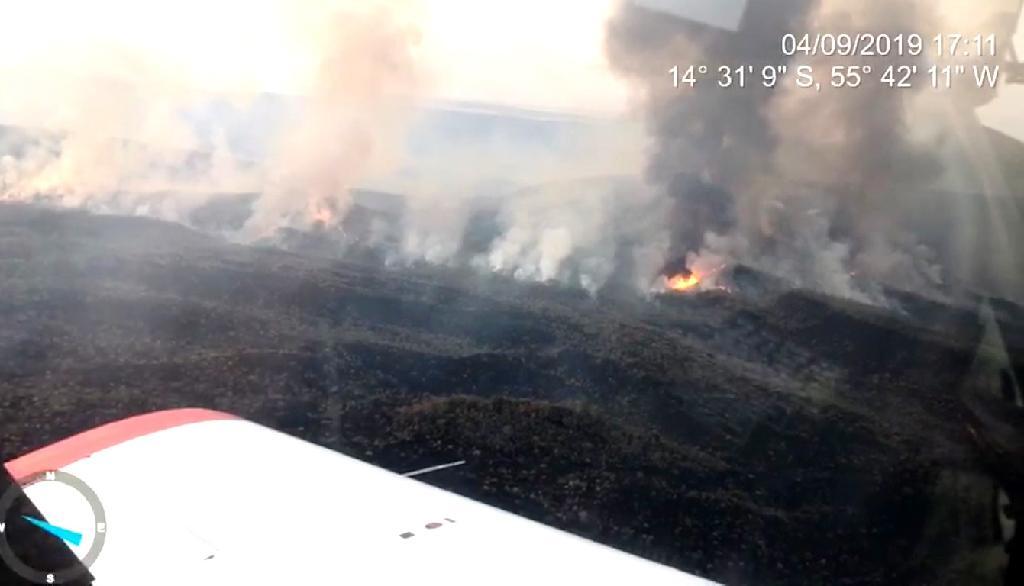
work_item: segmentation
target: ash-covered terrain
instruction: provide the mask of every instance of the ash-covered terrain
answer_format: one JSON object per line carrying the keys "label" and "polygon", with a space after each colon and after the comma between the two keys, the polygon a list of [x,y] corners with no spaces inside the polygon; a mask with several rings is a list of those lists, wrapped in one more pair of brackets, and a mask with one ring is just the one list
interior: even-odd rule
{"label": "ash-covered terrain", "polygon": [[1023,421],[1016,382],[1024,377],[1024,310],[1007,302],[980,299],[959,309],[904,293],[885,310],[784,287],[768,276],[738,266],[730,290],[677,295],[589,294],[580,290],[440,267],[389,269],[374,263],[322,259],[271,249],[229,244],[178,225],[151,220],[3,205],[0,212],[0,430],[4,460],[105,422],[157,409],[198,406],[228,411],[399,472],[464,458],[467,465],[426,476],[423,480],[607,544],[720,581],[736,584],[999,584],[1007,570],[997,500],[999,486],[1020,504]]}

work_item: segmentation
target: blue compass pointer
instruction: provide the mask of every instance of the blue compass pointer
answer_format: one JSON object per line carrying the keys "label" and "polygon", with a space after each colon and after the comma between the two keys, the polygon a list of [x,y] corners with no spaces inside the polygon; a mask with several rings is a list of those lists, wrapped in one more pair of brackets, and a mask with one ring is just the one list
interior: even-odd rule
{"label": "blue compass pointer", "polygon": [[22,516],[23,519],[56,537],[61,539],[66,542],[76,546],[80,545],[82,540],[83,534],[63,528],[29,516]]}

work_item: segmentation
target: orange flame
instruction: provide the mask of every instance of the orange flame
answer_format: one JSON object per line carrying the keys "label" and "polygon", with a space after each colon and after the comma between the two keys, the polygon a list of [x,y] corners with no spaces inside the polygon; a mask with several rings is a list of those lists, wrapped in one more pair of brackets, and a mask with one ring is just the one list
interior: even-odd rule
{"label": "orange flame", "polygon": [[695,272],[691,272],[688,274],[677,274],[667,279],[666,286],[673,291],[686,291],[694,288],[701,282],[699,277]]}
{"label": "orange flame", "polygon": [[326,227],[333,225],[336,219],[336,215],[330,204],[322,202],[310,202],[307,206],[307,211],[311,224]]}

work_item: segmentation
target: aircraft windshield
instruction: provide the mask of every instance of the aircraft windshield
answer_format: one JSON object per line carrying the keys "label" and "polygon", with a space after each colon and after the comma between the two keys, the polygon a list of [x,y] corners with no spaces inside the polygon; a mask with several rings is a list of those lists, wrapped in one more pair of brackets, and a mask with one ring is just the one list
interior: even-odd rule
{"label": "aircraft windshield", "polygon": [[[743,584],[1024,584],[1018,522],[1024,501],[1024,78],[1020,0],[516,1],[439,0],[55,1],[4,8],[0,53],[0,438],[5,462],[102,423],[156,410],[197,407],[229,413],[566,531],[717,582]],[[52,534],[60,524],[31,517]]]}

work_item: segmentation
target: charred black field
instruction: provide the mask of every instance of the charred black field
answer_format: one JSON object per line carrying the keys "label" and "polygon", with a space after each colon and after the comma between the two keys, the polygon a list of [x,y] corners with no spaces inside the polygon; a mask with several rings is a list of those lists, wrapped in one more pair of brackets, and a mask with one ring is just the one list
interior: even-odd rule
{"label": "charred black field", "polygon": [[[425,481],[671,566],[733,584],[999,584],[1006,561],[995,500],[1000,486],[1020,503],[1023,417],[1011,404],[1024,373],[1024,309],[999,300],[956,308],[908,294],[893,295],[894,307],[882,309],[777,286],[769,276],[736,268],[733,290],[648,298],[623,292],[592,296],[582,291],[435,266],[388,268],[371,261],[342,261],[227,243],[177,225],[149,220],[0,204],[0,436],[5,460],[102,423],[152,410],[196,406],[228,411],[399,472],[464,458],[468,464],[424,477]],[[1008,349],[1009,361],[992,358],[993,327]]]}

